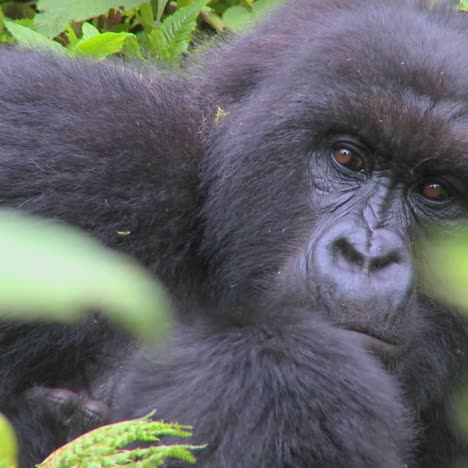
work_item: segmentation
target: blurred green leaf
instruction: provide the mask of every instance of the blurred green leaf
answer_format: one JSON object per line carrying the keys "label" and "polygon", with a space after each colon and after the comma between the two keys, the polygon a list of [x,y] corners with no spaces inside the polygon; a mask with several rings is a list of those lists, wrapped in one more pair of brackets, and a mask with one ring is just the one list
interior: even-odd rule
{"label": "blurred green leaf", "polygon": [[15,468],[17,465],[17,444],[15,434],[13,429],[11,425],[5,417],[0,413],[0,468]]}
{"label": "blurred green leaf", "polygon": [[265,15],[271,12],[272,9],[285,1],[283,0],[256,0],[254,3],[248,2],[252,7],[236,5],[226,9],[222,16],[222,19],[226,27],[231,31],[236,33],[240,33],[245,30],[254,26],[256,21],[260,19]]}
{"label": "blurred green leaf", "polygon": [[27,27],[21,25],[9,20],[4,19],[4,26],[19,45],[25,47],[29,48],[46,49],[61,53],[65,53],[65,49],[58,43]]}
{"label": "blurred green leaf", "polygon": [[424,280],[425,286],[432,294],[437,296],[449,304],[453,305],[468,311],[468,228],[457,228],[457,232],[451,232],[449,236],[445,231],[434,231],[430,239],[419,244],[419,248],[423,251],[418,255],[425,261],[421,273]]}
{"label": "blurred green leaf", "polygon": [[143,0],[38,0],[37,4],[37,8],[40,12],[35,16],[35,28],[41,33],[50,38],[54,37],[64,30],[66,24],[70,24],[73,21],[84,21],[98,16],[107,12],[112,8],[117,9],[121,7],[128,10],[138,7],[147,2]]}
{"label": "blurred green leaf", "polygon": [[156,17],[156,21],[160,21],[162,17],[166,6],[169,0],[156,0],[157,2]]}
{"label": "blurred green leaf", "polygon": [[227,9],[223,14],[222,19],[226,28],[235,33],[239,33],[250,27],[255,20],[255,15],[253,11],[241,6],[234,6]]}
{"label": "blurred green leaf", "polygon": [[458,3],[458,9],[461,11],[468,11],[468,0],[459,0]]}
{"label": "blurred green leaf", "polygon": [[99,35],[100,33],[98,29],[90,23],[89,22],[85,22],[82,26],[82,39],[87,40]]}
{"label": "blurred green leaf", "polygon": [[192,3],[192,0],[177,0],[177,6],[179,9],[187,6]]}
{"label": "blurred green leaf", "polygon": [[63,224],[25,216],[2,210],[0,214],[0,253],[2,260],[0,267],[0,315],[2,319],[9,318],[32,320],[42,319],[68,321],[81,319],[88,311],[98,309],[140,337],[151,338],[166,332],[170,321],[167,313],[168,300],[156,281],[132,259],[104,247],[86,235]]}

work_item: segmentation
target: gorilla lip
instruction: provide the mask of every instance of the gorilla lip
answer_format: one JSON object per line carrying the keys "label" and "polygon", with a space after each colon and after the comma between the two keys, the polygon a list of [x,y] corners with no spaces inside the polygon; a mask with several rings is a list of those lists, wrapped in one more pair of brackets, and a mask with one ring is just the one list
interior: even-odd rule
{"label": "gorilla lip", "polygon": [[364,338],[365,342],[373,349],[375,349],[381,352],[388,353],[395,353],[398,347],[398,343],[391,342],[382,338],[369,333],[368,331],[363,330],[349,329],[345,329],[348,331],[357,335]]}

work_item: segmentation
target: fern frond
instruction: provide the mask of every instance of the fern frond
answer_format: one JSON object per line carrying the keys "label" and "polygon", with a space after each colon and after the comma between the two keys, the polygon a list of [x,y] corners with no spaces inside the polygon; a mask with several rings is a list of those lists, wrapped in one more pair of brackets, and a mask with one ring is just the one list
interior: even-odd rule
{"label": "fern frond", "polygon": [[79,468],[132,467],[145,468],[162,466],[167,458],[176,458],[193,464],[196,460],[191,451],[203,447],[188,445],[155,445],[143,448],[127,449],[130,444],[136,442],[158,442],[162,436],[191,437],[189,426],[150,420],[151,414],[141,419],[120,422],[98,428],[78,438],[57,450],[36,468]]}
{"label": "fern frond", "polygon": [[188,49],[192,36],[197,24],[197,19],[201,11],[207,5],[207,0],[196,0],[196,1],[184,7],[179,9],[173,14],[169,16],[157,27],[151,33],[151,41],[160,59],[169,62],[176,62],[180,55]]}

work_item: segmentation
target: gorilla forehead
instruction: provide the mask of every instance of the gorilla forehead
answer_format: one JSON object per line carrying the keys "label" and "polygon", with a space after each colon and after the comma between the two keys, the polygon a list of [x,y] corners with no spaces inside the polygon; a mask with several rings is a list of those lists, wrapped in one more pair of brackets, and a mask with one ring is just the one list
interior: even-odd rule
{"label": "gorilla forehead", "polygon": [[[407,87],[418,89],[424,93],[437,99],[452,96],[467,97],[467,86],[460,87],[460,80],[466,81],[468,69],[468,52],[465,45],[468,35],[464,21],[449,13],[447,1],[429,11],[427,7],[419,8],[422,3],[438,3],[412,0],[400,1],[362,1],[338,2],[342,8],[334,9],[326,2],[310,1],[319,4],[309,14],[305,13],[298,21],[306,24],[297,28],[302,40],[293,41],[285,47],[282,58],[286,63],[282,74],[289,74],[292,66],[299,73],[298,78],[317,73],[324,77],[352,79],[354,83],[363,85],[376,84],[385,88],[390,86],[399,89]],[[298,1],[302,9],[309,2]]]}
{"label": "gorilla forehead", "polygon": [[[233,119],[237,128],[259,143],[267,152],[270,159],[272,149],[265,141],[265,137],[280,136],[270,140],[278,152],[290,152],[295,144],[299,150],[330,133],[351,133],[371,142],[374,149],[387,158],[397,157],[407,162],[406,170],[428,158],[451,168],[453,164],[465,166],[468,148],[468,51],[464,45],[468,36],[466,31],[453,26],[444,28],[436,15],[409,14],[406,8],[403,15],[395,6],[400,2],[381,3],[377,1],[374,9],[367,4],[362,15],[346,10],[330,19],[324,13],[320,21],[314,18],[301,41],[289,46],[281,58],[283,64],[276,73],[265,77],[266,83],[262,91],[241,105],[241,122]],[[284,148],[285,134],[291,146]],[[250,125],[249,120],[256,120],[256,125]],[[258,122],[268,122],[268,126],[263,125]],[[446,14],[442,8],[440,15]]]}

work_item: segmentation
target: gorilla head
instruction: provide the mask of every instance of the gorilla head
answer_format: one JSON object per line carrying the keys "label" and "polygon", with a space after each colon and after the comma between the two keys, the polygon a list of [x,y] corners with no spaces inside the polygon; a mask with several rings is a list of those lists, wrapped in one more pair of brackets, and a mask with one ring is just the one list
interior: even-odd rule
{"label": "gorilla head", "polygon": [[[447,369],[437,361],[451,359],[452,351],[464,349],[465,336],[440,305],[435,312],[416,288],[413,242],[417,235],[424,236],[426,222],[449,226],[468,218],[467,193],[468,78],[467,25],[444,7],[428,7],[423,2],[299,1],[278,12],[253,38],[244,38],[227,48],[241,64],[243,76],[236,94],[226,85],[227,92],[217,97],[228,114],[215,129],[204,171],[206,233],[204,250],[211,260],[215,292],[229,303],[277,298],[309,307],[338,327],[367,335],[371,344],[398,367],[410,373],[427,366],[427,378],[437,384]],[[411,359],[419,344],[426,348],[424,363],[406,369],[404,362]],[[241,57],[255,54],[255,69],[243,69]],[[441,334],[455,338],[448,350]],[[435,344],[439,348],[437,360],[430,351]],[[229,55],[220,62],[233,60]],[[228,85],[234,78],[226,76]]]}

